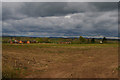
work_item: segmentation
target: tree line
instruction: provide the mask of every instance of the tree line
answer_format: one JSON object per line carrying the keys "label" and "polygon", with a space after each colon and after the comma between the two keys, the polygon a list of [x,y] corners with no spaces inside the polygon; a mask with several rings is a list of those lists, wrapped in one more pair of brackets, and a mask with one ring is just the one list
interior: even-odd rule
{"label": "tree line", "polygon": [[105,36],[103,39],[101,39],[89,38],[85,38],[81,36],[78,38],[53,38],[43,37],[44,38],[39,37],[41,38],[37,37],[38,38],[32,37],[3,37],[2,42],[5,43],[9,43],[10,41],[14,42],[15,40],[22,41],[27,42],[25,41],[30,41],[32,43],[58,43],[63,44],[61,43],[65,44],[63,43],[74,44],[81,44],[85,43],[83,44],[89,43],[93,43],[91,44],[97,43],[101,43],[99,42],[103,43],[107,43],[107,40]]}

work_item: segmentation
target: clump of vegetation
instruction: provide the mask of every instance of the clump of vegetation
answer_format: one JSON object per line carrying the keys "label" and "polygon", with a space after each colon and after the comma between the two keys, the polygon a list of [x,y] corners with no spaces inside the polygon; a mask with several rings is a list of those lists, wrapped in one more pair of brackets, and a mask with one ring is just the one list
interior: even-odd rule
{"label": "clump of vegetation", "polygon": [[93,37],[91,40],[91,43],[95,43],[95,39]]}
{"label": "clump of vegetation", "polygon": [[120,66],[119,66],[115,69],[118,70],[120,71]]}
{"label": "clump of vegetation", "polygon": [[85,41],[87,40],[83,37],[81,35],[80,38],[79,36],[80,44],[83,43],[87,42]]}
{"label": "clump of vegetation", "polygon": [[11,43],[9,42],[13,43],[17,43],[14,41],[18,41],[18,44],[20,40],[21,41],[24,43],[27,43],[28,40],[30,43],[51,43],[66,44],[72,44],[70,43],[75,44],[89,44],[93,43],[91,44],[96,43],[100,43],[100,41],[103,43],[115,43],[118,41],[116,40],[109,40],[111,39],[107,40],[105,36],[103,39],[89,38],[85,38],[81,36],[78,38],[55,38],[41,37],[3,37],[2,40],[3,43]]}
{"label": "clump of vegetation", "polygon": [[107,43],[107,40],[105,36],[102,40],[103,43]]}
{"label": "clump of vegetation", "polygon": [[4,65],[2,72],[2,76],[3,80],[5,78],[19,78],[23,75],[24,75],[25,70],[21,68],[15,68],[9,65],[5,66]]}
{"label": "clump of vegetation", "polygon": [[76,39],[75,38],[72,42],[72,44],[80,44],[80,40]]}
{"label": "clump of vegetation", "polygon": [[36,41],[39,43],[49,43],[49,38],[36,38]]}

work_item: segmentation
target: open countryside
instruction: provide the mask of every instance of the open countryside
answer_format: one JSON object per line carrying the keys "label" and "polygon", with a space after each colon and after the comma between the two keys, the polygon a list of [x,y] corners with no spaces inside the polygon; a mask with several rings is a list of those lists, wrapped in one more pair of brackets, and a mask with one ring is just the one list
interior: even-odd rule
{"label": "open countryside", "polygon": [[[78,38],[73,38],[75,39],[67,38],[39,38],[19,37],[3,37],[3,42],[4,42],[2,46],[3,48],[3,74],[3,78],[116,78],[118,75],[118,47],[117,40],[107,40],[106,37],[104,42],[103,39],[86,39],[81,36]],[[15,43],[14,41],[19,39],[19,41],[22,41],[22,43]],[[26,43],[23,43],[25,42],[26,40]],[[99,42],[102,41],[102,43]]]}

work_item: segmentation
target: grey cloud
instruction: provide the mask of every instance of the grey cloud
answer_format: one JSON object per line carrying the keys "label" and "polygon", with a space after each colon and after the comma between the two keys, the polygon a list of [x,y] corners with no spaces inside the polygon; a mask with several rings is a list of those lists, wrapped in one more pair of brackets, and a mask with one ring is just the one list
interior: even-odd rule
{"label": "grey cloud", "polygon": [[[75,35],[91,35],[95,34],[104,35],[111,36],[109,35],[115,36],[117,33],[117,11],[110,11],[108,12],[101,12],[97,13],[100,15],[96,16],[92,16],[96,14],[96,13],[91,14],[91,11],[90,13],[86,12],[87,13],[81,13],[69,14],[65,16],[59,16],[43,17],[29,17],[24,19],[18,20],[8,20],[3,23],[3,33],[6,33],[6,30],[10,31],[11,30],[16,33],[18,33],[22,32],[27,34],[28,33],[33,33],[38,36],[44,36],[48,35],[51,36],[55,36],[62,35],[60,36],[70,35],[74,36]],[[114,33],[115,34],[110,34],[110,33]]]}
{"label": "grey cloud", "polygon": [[105,11],[116,10],[118,9],[118,2],[92,2],[88,4],[90,4],[96,6],[97,9],[101,11]]}
{"label": "grey cloud", "polygon": [[3,20],[10,19],[21,19],[27,17],[39,17],[54,16],[59,16],[66,15],[72,13],[70,14],[78,13],[82,13],[90,11],[91,12],[106,11],[114,10],[117,9],[117,5],[115,4],[118,4],[114,2],[113,4],[113,2],[109,3],[110,2],[105,3],[101,2],[98,3],[94,2],[27,2],[21,3],[23,2],[19,3],[21,2],[17,3],[19,2],[14,2],[8,3],[10,2],[4,2],[3,5]]}
{"label": "grey cloud", "polygon": [[26,17],[27,15],[21,13],[21,9],[24,4],[25,3],[19,3],[11,2],[13,3],[6,2],[4,3],[2,3],[2,18],[3,20],[12,19],[21,19]]}
{"label": "grey cloud", "polygon": [[88,3],[90,2],[85,3],[65,2],[66,3],[60,2],[62,3],[54,3],[56,2],[50,3],[43,2],[37,3],[5,3],[7,2],[3,3],[2,16],[3,14],[3,35],[14,35],[39,36],[70,36],[89,35],[96,35],[113,36],[117,36],[117,27],[118,29],[117,23],[117,19],[118,15],[116,3]]}

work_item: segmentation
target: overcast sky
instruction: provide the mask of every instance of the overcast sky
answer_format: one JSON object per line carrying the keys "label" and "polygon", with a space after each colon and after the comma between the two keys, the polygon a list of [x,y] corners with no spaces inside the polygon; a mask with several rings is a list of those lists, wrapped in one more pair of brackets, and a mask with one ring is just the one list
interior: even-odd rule
{"label": "overcast sky", "polygon": [[50,2],[52,3],[46,2],[6,2],[2,3],[2,13],[3,25],[2,29],[3,31],[3,35],[22,36],[40,36],[38,37],[45,36],[49,36],[53,37],[58,36],[97,36],[101,35],[106,36],[117,36],[118,34],[118,8],[117,3],[113,2],[70,2]]}
{"label": "overcast sky", "polygon": [[3,2],[119,2],[119,0],[0,0]]}

